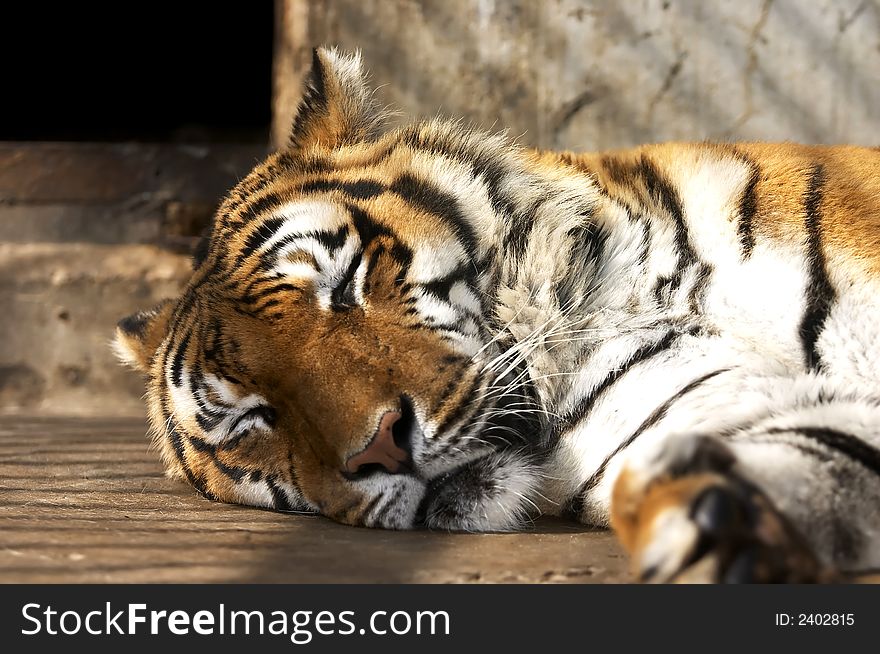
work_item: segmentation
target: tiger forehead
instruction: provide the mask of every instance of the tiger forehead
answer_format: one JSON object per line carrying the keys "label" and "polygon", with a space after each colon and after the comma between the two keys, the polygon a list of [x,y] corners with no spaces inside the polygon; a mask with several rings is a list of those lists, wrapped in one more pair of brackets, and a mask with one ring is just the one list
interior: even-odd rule
{"label": "tiger forehead", "polygon": [[277,207],[236,238],[240,245],[238,253],[264,252],[287,239],[324,234],[326,238],[347,242],[352,238],[360,247],[366,247],[374,239],[390,239],[404,245],[416,254],[428,251],[442,252],[452,250],[457,258],[463,258],[466,253],[462,244],[458,242],[455,228],[440,217],[411,204],[404,198],[392,193],[384,193],[368,200],[356,200],[346,196],[344,192],[323,191],[303,194]]}
{"label": "tiger forehead", "polygon": [[[264,230],[268,221],[286,220],[296,217],[304,227],[319,229],[338,229],[344,222],[354,227],[353,210],[358,210],[371,222],[382,227],[395,237],[412,245],[439,246],[459,236],[462,227],[457,215],[460,211],[458,200],[455,196],[437,187],[431,180],[423,179],[410,172],[393,173],[381,167],[348,169],[303,177],[280,174],[269,183],[249,193],[239,211],[244,216],[258,214],[258,219],[243,225],[235,240],[246,241],[248,234]],[[456,220],[449,220],[450,214],[456,214]]]}

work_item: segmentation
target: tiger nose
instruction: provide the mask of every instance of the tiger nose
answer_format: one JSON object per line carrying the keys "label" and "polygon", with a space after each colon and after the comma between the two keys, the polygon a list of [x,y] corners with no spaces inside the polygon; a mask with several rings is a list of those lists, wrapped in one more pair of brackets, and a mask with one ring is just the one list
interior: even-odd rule
{"label": "tiger nose", "polygon": [[380,467],[392,474],[410,471],[411,454],[409,450],[408,435],[401,433],[394,433],[402,431],[394,428],[401,426],[402,413],[398,411],[387,411],[381,418],[376,432],[365,449],[349,458],[345,465],[345,471],[351,475],[361,476]]}

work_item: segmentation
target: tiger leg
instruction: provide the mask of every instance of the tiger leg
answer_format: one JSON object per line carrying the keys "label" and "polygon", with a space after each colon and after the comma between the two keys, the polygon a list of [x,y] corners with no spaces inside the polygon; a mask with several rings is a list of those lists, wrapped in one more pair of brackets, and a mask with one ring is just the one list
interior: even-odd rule
{"label": "tiger leg", "polygon": [[730,433],[707,435],[669,435],[629,454],[613,486],[610,511],[611,524],[631,556],[635,575],[645,582],[824,582],[852,579],[848,572],[880,567],[880,451],[876,446],[880,433],[880,408],[866,401],[828,401],[804,405],[801,397],[793,406]]}

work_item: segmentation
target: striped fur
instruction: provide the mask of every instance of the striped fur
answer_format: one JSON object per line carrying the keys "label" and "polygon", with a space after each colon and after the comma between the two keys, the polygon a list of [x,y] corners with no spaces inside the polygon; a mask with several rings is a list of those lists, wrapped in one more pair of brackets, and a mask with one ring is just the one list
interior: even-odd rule
{"label": "striped fur", "polygon": [[[658,530],[657,524],[689,520],[681,488],[647,504],[660,484],[684,478],[742,481],[805,540],[818,561],[843,567],[880,566],[880,152],[863,148],[764,144],[666,144],[599,154],[535,152],[453,122],[428,121],[381,133],[381,114],[365,84],[358,56],[319,49],[289,147],[271,156],[235,187],[220,208],[182,297],[120,322],[116,344],[123,358],[148,373],[148,400],[155,437],[169,470],[216,500],[324,514],[344,523],[393,528],[515,529],[537,513],[566,514],[593,525],[614,523],[636,558],[652,551],[652,570],[664,570],[694,548],[684,529]],[[406,435],[413,462],[409,474],[345,474],[345,461],[365,448],[385,411],[410,412]],[[725,461],[707,477],[704,461]],[[700,453],[722,448],[721,458]]]}

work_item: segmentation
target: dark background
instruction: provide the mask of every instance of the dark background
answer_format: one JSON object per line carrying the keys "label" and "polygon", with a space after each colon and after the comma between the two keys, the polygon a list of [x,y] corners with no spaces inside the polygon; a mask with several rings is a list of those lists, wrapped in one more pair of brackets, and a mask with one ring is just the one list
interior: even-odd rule
{"label": "dark background", "polygon": [[270,121],[273,32],[273,3],[269,0],[233,3],[185,2],[112,3],[56,2],[1,3],[0,10],[0,140],[235,142],[266,143]]}

